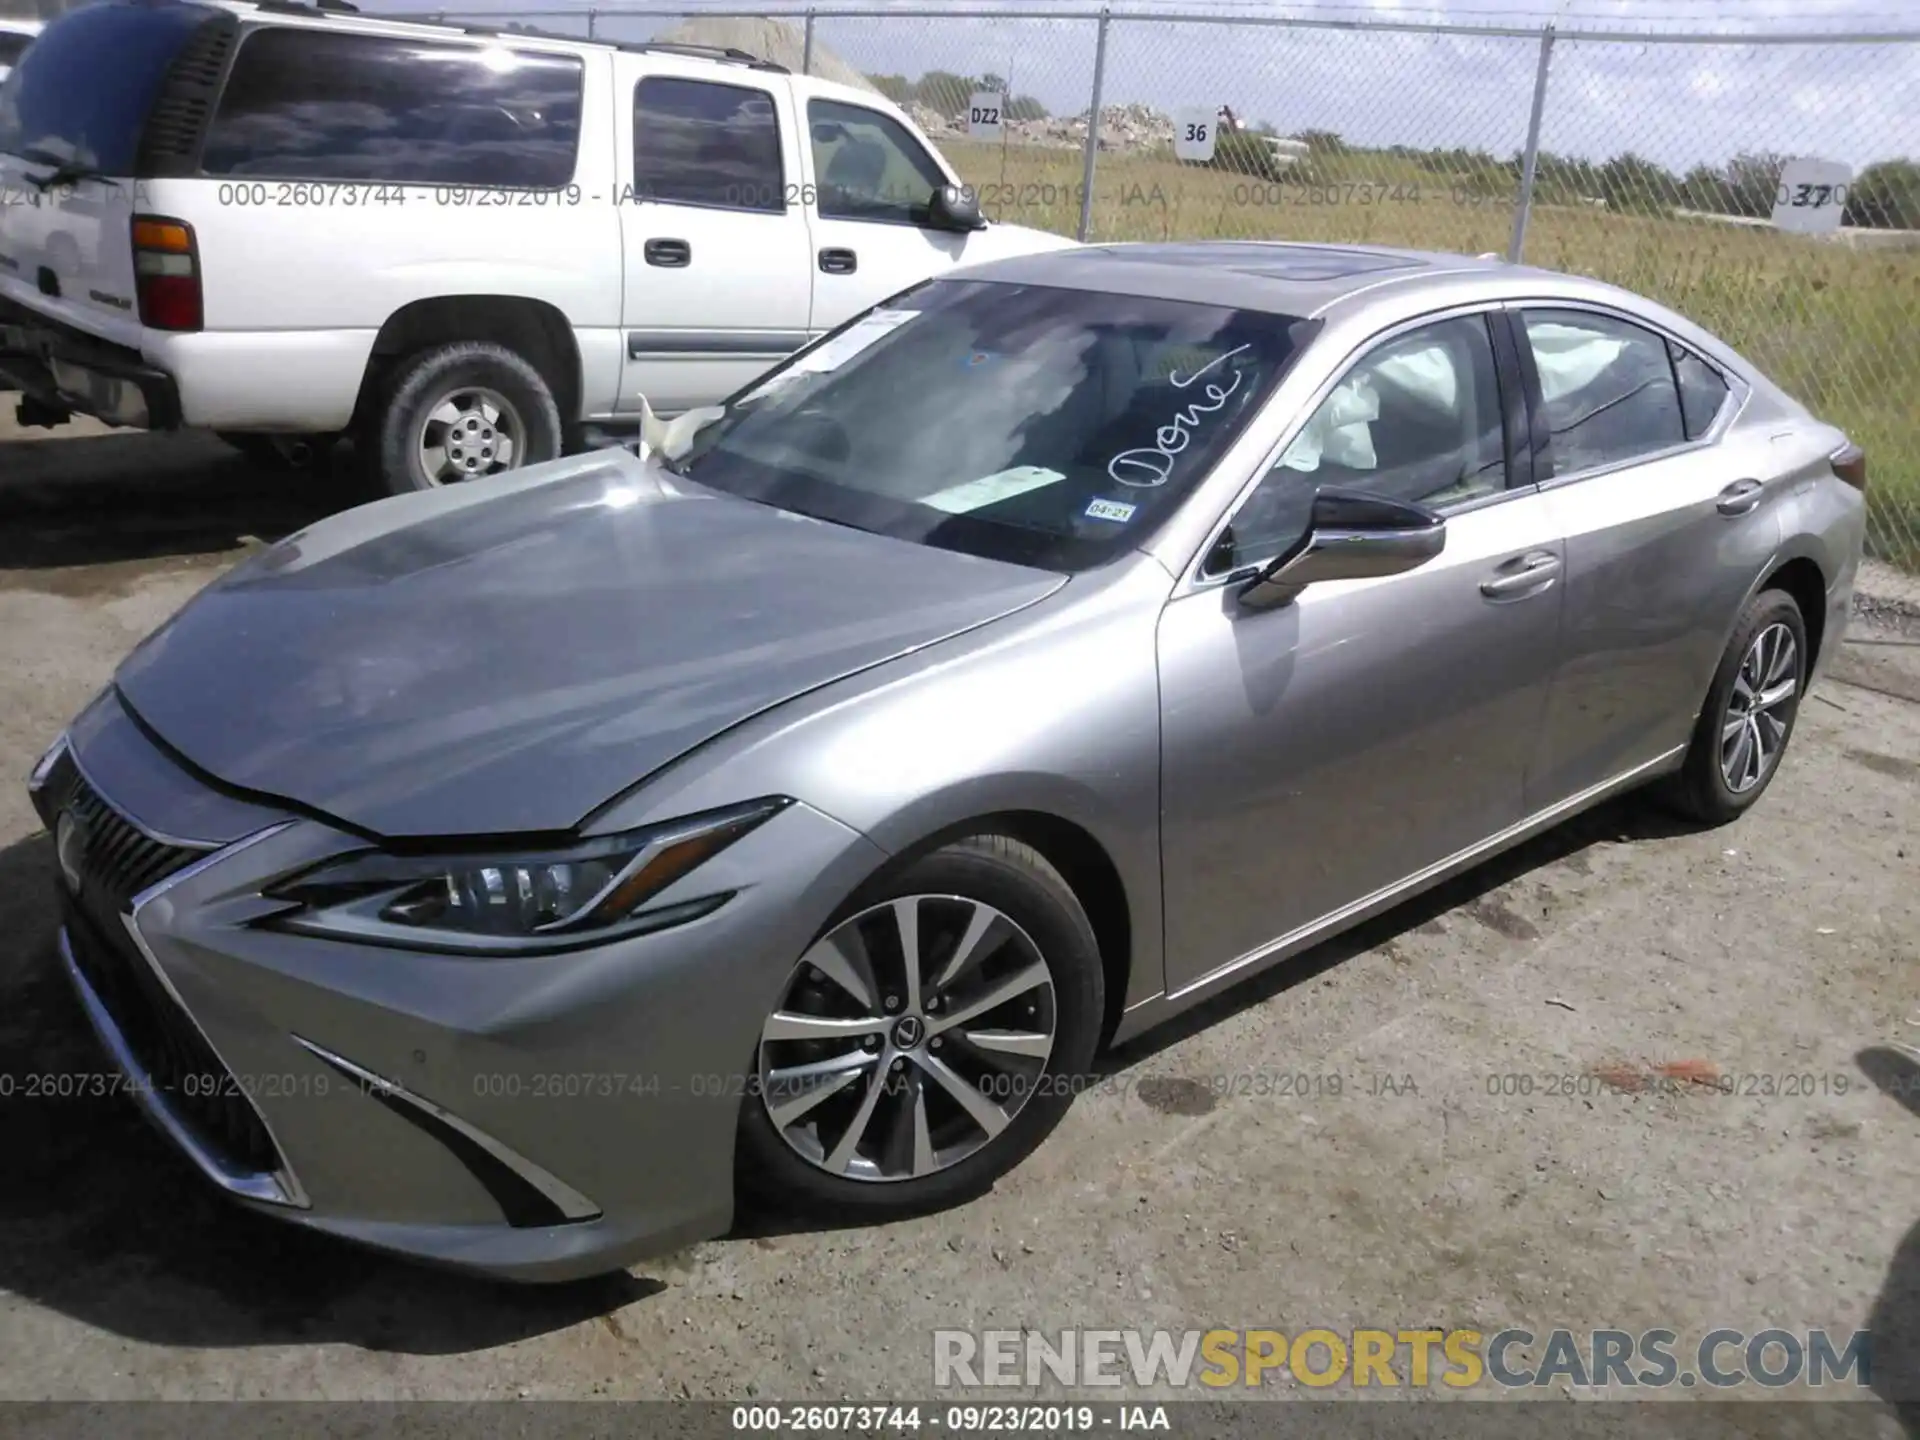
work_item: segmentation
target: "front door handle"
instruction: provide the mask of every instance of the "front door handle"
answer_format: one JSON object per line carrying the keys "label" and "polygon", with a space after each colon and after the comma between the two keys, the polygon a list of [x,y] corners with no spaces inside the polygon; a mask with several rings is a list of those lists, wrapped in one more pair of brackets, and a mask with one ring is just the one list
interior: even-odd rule
{"label": "front door handle", "polygon": [[820,271],[831,274],[853,274],[857,268],[857,256],[853,249],[830,247],[821,249],[818,253],[818,262]]}
{"label": "front door handle", "polygon": [[1481,593],[1491,599],[1505,599],[1522,598],[1546,590],[1561,570],[1561,561],[1557,555],[1548,551],[1535,551],[1503,566],[1480,584]]}
{"label": "front door handle", "polygon": [[1763,483],[1755,479],[1743,479],[1727,486],[1719,494],[1716,507],[1723,516],[1736,517],[1749,513],[1759,505],[1764,489]]}
{"label": "front door handle", "polygon": [[669,268],[684,268],[690,264],[691,250],[689,243],[682,239],[668,238],[647,239],[643,247],[643,254],[647,265]]}

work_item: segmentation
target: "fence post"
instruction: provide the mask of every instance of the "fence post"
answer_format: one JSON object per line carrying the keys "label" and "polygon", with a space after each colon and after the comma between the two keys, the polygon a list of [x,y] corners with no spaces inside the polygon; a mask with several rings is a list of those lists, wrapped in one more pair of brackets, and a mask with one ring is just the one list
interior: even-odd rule
{"label": "fence post", "polygon": [[1099,14],[1090,106],[1083,161],[1082,197],[1076,239],[1084,243],[1089,237],[1094,190],[1105,62],[1111,13],[1104,5]]}
{"label": "fence post", "polygon": [[1555,30],[1550,21],[1542,30],[1534,91],[1508,258],[1511,263],[1518,263],[1522,257],[1536,180],[1539,145]]}
{"label": "fence post", "polygon": [[586,31],[588,39],[596,38],[596,27],[597,11],[590,7],[587,11],[586,18],[587,22]]}
{"label": "fence post", "polygon": [[815,33],[815,10],[810,6],[805,15],[803,49],[803,74],[810,75]]}

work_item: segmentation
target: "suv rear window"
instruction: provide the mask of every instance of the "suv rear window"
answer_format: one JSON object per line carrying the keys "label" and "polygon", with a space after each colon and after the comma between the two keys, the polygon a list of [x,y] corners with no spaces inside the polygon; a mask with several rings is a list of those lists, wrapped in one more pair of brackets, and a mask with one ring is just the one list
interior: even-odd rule
{"label": "suv rear window", "polygon": [[51,22],[0,86],[0,150],[47,165],[74,164],[119,177],[134,174],[144,124],[171,65],[193,32],[219,13],[196,5],[139,5],[108,0],[73,11]]}
{"label": "suv rear window", "polygon": [[203,148],[202,169],[206,174],[285,179],[550,189],[565,186],[574,174],[581,120],[583,67],[580,57],[489,46],[448,44],[279,26],[253,32],[241,44]]}

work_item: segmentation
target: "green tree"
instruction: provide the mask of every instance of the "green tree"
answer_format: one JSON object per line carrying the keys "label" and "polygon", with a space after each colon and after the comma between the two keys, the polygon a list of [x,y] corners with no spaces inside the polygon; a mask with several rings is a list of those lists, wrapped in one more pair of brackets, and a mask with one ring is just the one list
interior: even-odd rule
{"label": "green tree", "polygon": [[1610,209],[1640,211],[1663,211],[1673,203],[1680,190],[1680,183],[1666,168],[1631,152],[1609,159],[1596,174],[1599,197],[1605,199]]}
{"label": "green tree", "polygon": [[1851,185],[1843,221],[1849,225],[1875,228],[1920,229],[1920,163],[1909,158],[1875,163],[1863,170]]}

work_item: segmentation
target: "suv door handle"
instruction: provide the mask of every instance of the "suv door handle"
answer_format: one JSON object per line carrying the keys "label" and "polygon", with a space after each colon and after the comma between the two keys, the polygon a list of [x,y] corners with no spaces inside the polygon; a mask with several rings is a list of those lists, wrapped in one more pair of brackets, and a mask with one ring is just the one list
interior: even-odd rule
{"label": "suv door handle", "polygon": [[683,268],[691,263],[691,247],[685,240],[669,238],[648,239],[643,245],[643,254],[647,264],[667,268]]}
{"label": "suv door handle", "polygon": [[1548,551],[1535,551],[1527,554],[1501,567],[1480,585],[1481,594],[1492,599],[1521,598],[1544,591],[1561,570],[1561,563],[1557,555]]}
{"label": "suv door handle", "polygon": [[1754,479],[1743,479],[1727,486],[1719,494],[1716,507],[1723,516],[1736,517],[1749,513],[1757,507],[1762,497],[1764,487],[1761,481]]}
{"label": "suv door handle", "polygon": [[823,248],[818,253],[818,262],[820,271],[831,274],[845,274],[854,273],[857,268],[857,255],[853,250],[845,248]]}

